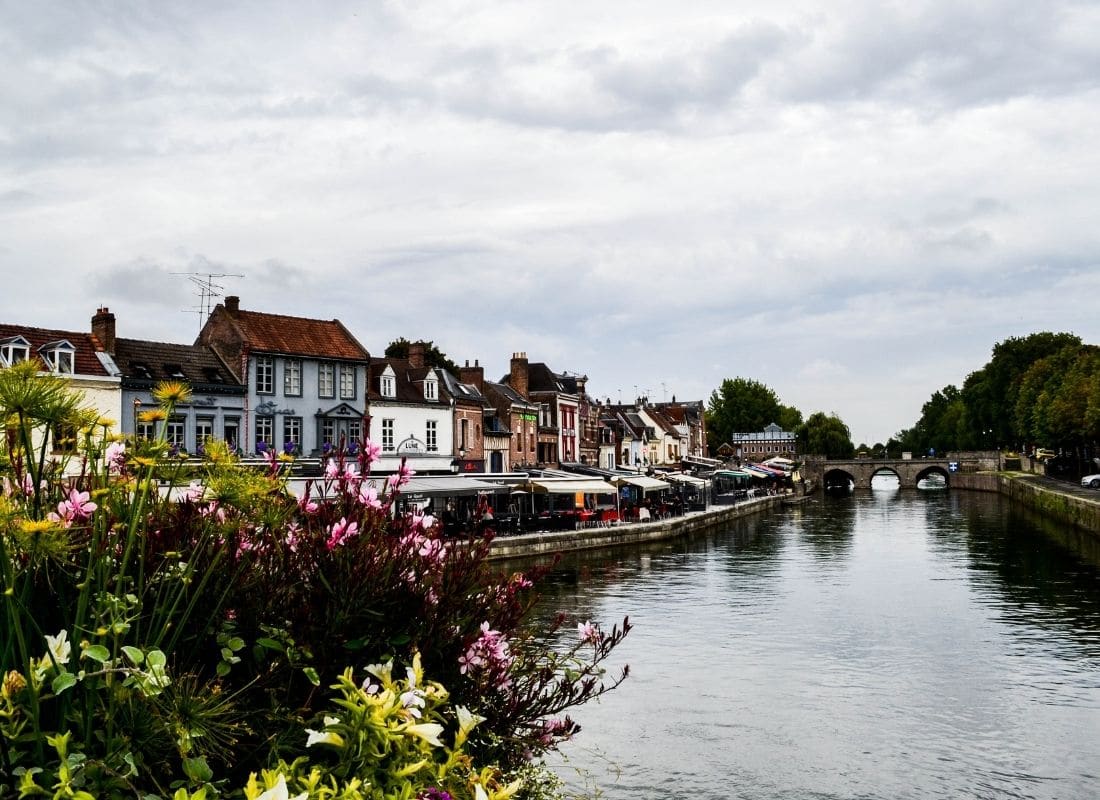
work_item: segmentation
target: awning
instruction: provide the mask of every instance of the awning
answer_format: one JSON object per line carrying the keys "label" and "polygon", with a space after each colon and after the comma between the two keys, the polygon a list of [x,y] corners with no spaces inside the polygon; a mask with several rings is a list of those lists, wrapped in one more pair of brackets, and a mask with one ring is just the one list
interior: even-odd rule
{"label": "awning", "polygon": [[527,484],[533,492],[559,494],[615,494],[617,489],[606,481],[591,478],[587,479],[550,479],[534,480]]}
{"label": "awning", "polygon": [[667,482],[646,476],[623,476],[613,479],[613,483],[618,486],[627,485],[631,485],[644,490],[658,490],[671,488]]}
{"label": "awning", "polygon": [[682,473],[669,473],[664,475],[664,479],[678,483],[696,485],[706,485],[707,481],[699,477]]}
{"label": "awning", "polygon": [[781,476],[770,470],[754,465],[746,464],[742,466],[742,470],[755,477],[773,479]]}
{"label": "awning", "polygon": [[462,476],[427,476],[421,477],[414,476],[399,490],[405,495],[440,496],[460,496],[504,492],[508,490],[507,486]]}

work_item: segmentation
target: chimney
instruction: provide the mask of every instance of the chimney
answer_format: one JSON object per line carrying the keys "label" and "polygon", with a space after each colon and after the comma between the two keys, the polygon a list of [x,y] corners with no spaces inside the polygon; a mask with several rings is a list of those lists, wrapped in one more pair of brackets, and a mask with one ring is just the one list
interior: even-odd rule
{"label": "chimney", "polygon": [[224,306],[227,313],[232,317],[236,318],[239,311],[239,296],[227,296],[225,299]]}
{"label": "chimney", "polygon": [[474,385],[481,393],[483,391],[484,381],[484,369],[480,366],[475,358],[474,366],[470,367],[468,359],[460,370],[459,379],[462,383]]}
{"label": "chimney", "polygon": [[115,352],[116,334],[115,317],[107,307],[100,307],[91,320],[91,331],[109,355],[113,356]]}
{"label": "chimney", "polygon": [[528,388],[528,359],[525,352],[517,352],[512,355],[510,367],[510,377],[509,384],[513,390],[526,400],[529,399]]}
{"label": "chimney", "polygon": [[408,359],[410,366],[415,369],[419,369],[425,367],[425,349],[424,342],[411,342],[408,347]]}

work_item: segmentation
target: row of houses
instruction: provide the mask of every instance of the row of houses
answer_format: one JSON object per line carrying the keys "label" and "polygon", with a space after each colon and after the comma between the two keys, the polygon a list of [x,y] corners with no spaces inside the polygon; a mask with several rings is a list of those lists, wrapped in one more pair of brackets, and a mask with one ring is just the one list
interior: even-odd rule
{"label": "row of houses", "polygon": [[[495,473],[578,464],[614,469],[680,466],[684,459],[704,457],[708,450],[702,402],[682,402],[615,404],[589,395],[586,375],[556,371],[518,351],[512,354],[508,372],[495,381],[487,378],[478,360],[468,361],[454,373],[428,362],[428,348],[421,342],[410,343],[407,358],[373,357],[339,320],[321,320],[241,309],[238,297],[230,296],[214,308],[193,345],[170,344],[118,336],[115,316],[107,307],[97,309],[88,331],[79,333],[0,323],[0,367],[37,357],[47,370],[67,377],[101,415],[117,421],[122,432],[144,438],[163,434],[180,451],[197,454],[208,440],[221,439],[246,456],[272,449],[315,458],[368,438],[382,448],[381,472],[394,471],[402,460],[419,473]],[[192,398],[165,421],[144,421],[143,412],[154,405],[152,389],[164,380],[186,382]],[[51,447],[62,452],[67,440],[59,435]]]}

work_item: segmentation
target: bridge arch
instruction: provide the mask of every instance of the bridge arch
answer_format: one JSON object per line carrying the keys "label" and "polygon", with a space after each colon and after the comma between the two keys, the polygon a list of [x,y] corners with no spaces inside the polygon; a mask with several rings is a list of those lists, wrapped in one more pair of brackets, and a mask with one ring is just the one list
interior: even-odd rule
{"label": "bridge arch", "polygon": [[897,479],[900,486],[903,482],[903,478],[900,472],[891,465],[885,464],[883,465],[878,465],[872,468],[869,474],[868,483],[878,476],[891,476]]}
{"label": "bridge arch", "polygon": [[942,477],[945,485],[950,486],[950,474],[948,470],[937,464],[933,464],[917,472],[914,478],[914,485],[919,485],[922,480],[934,475]]}
{"label": "bridge arch", "polygon": [[827,491],[847,491],[857,485],[856,477],[850,472],[844,469],[836,468],[826,470],[822,479],[822,487]]}

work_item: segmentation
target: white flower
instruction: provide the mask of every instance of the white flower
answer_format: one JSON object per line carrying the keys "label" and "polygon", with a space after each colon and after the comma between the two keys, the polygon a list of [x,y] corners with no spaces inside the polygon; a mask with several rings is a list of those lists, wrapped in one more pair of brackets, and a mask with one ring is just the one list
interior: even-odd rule
{"label": "white flower", "polygon": [[309,794],[304,792],[294,796],[293,798],[289,797],[288,789],[286,785],[285,777],[280,775],[275,785],[270,789],[259,795],[255,800],[305,800]]}
{"label": "white flower", "polygon": [[57,636],[45,635],[48,648],[49,656],[52,656],[54,662],[59,665],[64,665],[68,663],[71,653],[71,645],[67,639],[67,630],[61,630]]}
{"label": "white flower", "polygon": [[408,732],[420,738],[434,746],[443,746],[439,738],[440,735],[443,731],[443,726],[435,723],[419,723],[421,724],[410,725],[407,729]]}
{"label": "white flower", "polygon": [[318,731],[310,729],[306,729],[307,737],[306,747],[310,747],[317,744],[328,744],[336,746],[343,746],[344,742],[342,738],[337,733],[330,731]]}
{"label": "white flower", "polygon": [[456,710],[459,726],[459,730],[464,734],[468,734],[471,730],[487,718],[474,714],[464,707],[458,706]]}

